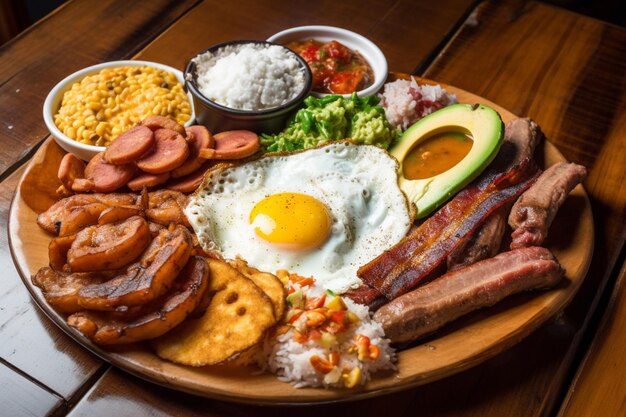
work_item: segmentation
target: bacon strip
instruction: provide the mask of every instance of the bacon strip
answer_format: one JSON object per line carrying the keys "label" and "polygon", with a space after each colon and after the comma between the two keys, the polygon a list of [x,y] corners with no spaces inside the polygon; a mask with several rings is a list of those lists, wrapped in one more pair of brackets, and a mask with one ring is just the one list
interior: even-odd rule
{"label": "bacon strip", "polygon": [[[507,126],[508,133],[497,157],[484,173],[469,186],[460,192],[448,203],[397,244],[358,270],[357,274],[363,281],[363,285],[356,290],[348,292],[348,296],[356,302],[368,305],[374,308],[411,290],[427,279],[452,251],[464,242],[484,221],[488,216],[503,205],[513,201],[534,182],[538,171],[532,158],[537,135],[534,123],[528,119],[518,119]],[[515,129],[509,128],[512,123]]]}

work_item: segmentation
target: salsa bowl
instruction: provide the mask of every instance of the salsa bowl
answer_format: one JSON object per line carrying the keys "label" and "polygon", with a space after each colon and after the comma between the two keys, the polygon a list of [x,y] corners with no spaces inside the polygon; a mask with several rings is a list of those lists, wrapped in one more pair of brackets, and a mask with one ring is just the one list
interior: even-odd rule
{"label": "salsa bowl", "polygon": [[[286,29],[269,37],[267,41],[285,45],[294,42],[300,42],[312,40],[324,43],[336,41],[362,56],[365,61],[369,64],[373,73],[373,81],[369,86],[356,92],[359,97],[367,96],[376,94],[382,87],[387,79],[388,71],[388,65],[385,56],[378,46],[372,41],[357,33],[341,28],[329,26],[311,25],[313,26],[303,26]],[[312,94],[318,97],[322,97],[329,94],[312,90]]]}

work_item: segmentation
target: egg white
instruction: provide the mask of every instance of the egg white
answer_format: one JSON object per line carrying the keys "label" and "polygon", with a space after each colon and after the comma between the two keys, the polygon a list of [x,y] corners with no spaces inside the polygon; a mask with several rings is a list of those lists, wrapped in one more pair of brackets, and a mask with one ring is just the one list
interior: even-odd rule
{"label": "egg white", "polygon": [[[350,142],[336,142],[331,144],[289,155],[270,155],[241,165],[217,167],[207,173],[203,183],[190,200],[185,212],[204,250],[220,252],[225,259],[233,259],[238,256],[246,260],[250,266],[269,272],[284,269],[306,276],[312,276],[327,289],[340,293],[359,286],[361,282],[356,273],[357,269],[399,241],[409,230],[412,220],[408,202],[398,186],[397,174],[398,162],[385,151],[375,146],[354,144]],[[300,193],[314,197],[326,205],[333,219],[330,236],[319,248],[308,251],[295,251],[277,247],[259,237],[249,222],[250,212],[259,201],[271,195],[286,192]]]}

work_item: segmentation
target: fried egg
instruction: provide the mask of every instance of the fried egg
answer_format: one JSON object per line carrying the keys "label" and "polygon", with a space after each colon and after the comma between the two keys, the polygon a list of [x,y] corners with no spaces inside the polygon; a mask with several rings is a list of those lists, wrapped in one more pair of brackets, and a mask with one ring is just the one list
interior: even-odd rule
{"label": "fried egg", "polygon": [[226,259],[243,258],[250,266],[273,273],[282,269],[304,276],[312,276],[323,286],[339,294],[359,286],[361,282],[356,273],[357,269],[399,241],[408,231],[412,222],[411,210],[405,196],[398,187],[397,172],[398,162],[385,151],[375,146],[354,144],[350,142],[336,142],[331,144],[288,155],[270,155],[239,165],[217,165],[205,175],[204,182],[190,199],[185,211],[203,249],[210,252],[217,251]]}

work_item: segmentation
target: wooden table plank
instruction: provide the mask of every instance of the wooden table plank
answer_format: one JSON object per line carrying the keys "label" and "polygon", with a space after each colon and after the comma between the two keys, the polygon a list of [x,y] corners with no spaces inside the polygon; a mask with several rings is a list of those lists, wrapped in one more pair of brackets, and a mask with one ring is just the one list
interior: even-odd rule
{"label": "wooden table plank", "polygon": [[560,417],[579,417],[592,415],[613,416],[626,416],[626,357],[624,353],[626,349],[626,296],[626,263],[622,268],[619,278],[597,334],[577,374],[558,415]]}
{"label": "wooden table plank", "polygon": [[0,179],[4,178],[16,163],[23,162],[34,146],[44,138],[48,132],[41,116],[42,103],[50,89],[64,77],[79,69],[104,61],[129,58],[196,4],[198,0],[146,0],[129,2],[123,0],[105,1],[86,1],[76,0],[69,2],[38,24],[33,26],[12,41],[0,47],[0,113],[2,117],[0,124]]}
{"label": "wooden table plank", "polygon": [[[73,341],[44,315],[32,300],[12,262],[6,232],[0,236],[0,268],[3,272],[0,282],[0,352],[0,358],[51,389],[68,401],[82,390],[84,384],[96,375],[106,364]],[[7,225],[10,200],[23,171],[23,167],[0,184],[0,223]]]}
{"label": "wooden table plank", "polygon": [[433,52],[443,38],[469,10],[474,0],[442,0],[435,3],[406,0],[371,0],[360,2],[342,2],[327,0],[313,2],[306,0],[279,0],[270,3],[250,1],[241,1],[236,9],[229,2],[205,1],[189,13],[136,56],[141,59],[154,60],[182,69],[190,59],[203,49],[220,42],[236,39],[266,39],[274,33],[292,27],[306,25],[322,25],[339,26],[366,36],[378,45],[384,52],[388,61],[389,68],[395,71],[409,73]]}
{"label": "wooden table plank", "polygon": [[44,389],[8,367],[0,362],[0,387],[2,387],[2,395],[0,395],[0,412],[3,416],[20,417],[39,417],[51,414],[63,406],[62,399]]}
{"label": "wooden table plank", "polygon": [[[139,379],[113,368],[106,372],[84,399],[69,413],[68,417],[88,416],[93,417],[120,415],[182,416],[188,417],[203,416],[220,416],[247,415],[275,417],[292,416],[296,413],[301,417],[338,416],[374,416],[383,413],[387,415],[415,415],[415,409],[412,409],[410,402],[413,398],[408,392],[387,395],[384,401],[377,399],[369,399],[356,402],[330,405],[299,407],[295,409],[288,407],[261,407],[231,403],[193,396],[185,393],[174,391],[152,384],[147,384]],[[129,391],[133,393],[132,399],[128,395]],[[412,412],[406,413],[411,408]]]}

